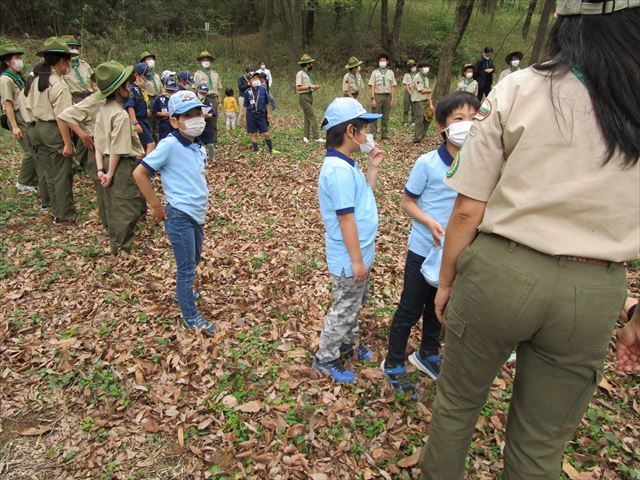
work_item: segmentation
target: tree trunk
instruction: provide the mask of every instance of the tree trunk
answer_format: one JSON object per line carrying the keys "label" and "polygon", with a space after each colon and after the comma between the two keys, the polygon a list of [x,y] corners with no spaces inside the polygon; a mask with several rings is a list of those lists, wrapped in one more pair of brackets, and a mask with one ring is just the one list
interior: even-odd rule
{"label": "tree trunk", "polygon": [[383,50],[388,51],[390,42],[389,34],[388,21],[388,0],[381,0],[381,6],[380,19],[381,23],[380,34],[380,45]]}
{"label": "tree trunk", "polygon": [[306,0],[304,5],[303,26],[303,46],[308,47],[313,39],[314,33],[315,12],[317,5],[317,0]]}
{"label": "tree trunk", "polygon": [[344,0],[335,0],[334,3],[335,20],[334,23],[334,31],[337,31],[341,26],[343,18],[344,18],[345,6]]}
{"label": "tree trunk", "polygon": [[537,4],[537,0],[530,0],[529,3],[524,23],[522,29],[522,37],[524,40],[528,36],[533,15],[535,11]]}
{"label": "tree trunk", "polygon": [[265,0],[265,6],[263,19],[261,27],[261,34],[263,37],[263,46],[266,50],[271,36],[273,13],[275,4],[275,0]]}
{"label": "tree trunk", "polygon": [[303,28],[302,23],[303,17],[302,4],[304,0],[292,0],[292,30],[293,36],[291,45],[295,56],[297,57],[298,51],[303,48],[302,36]]}
{"label": "tree trunk", "polygon": [[433,96],[436,101],[448,93],[451,81],[451,76],[455,54],[466,30],[472,14],[475,0],[458,0],[456,7],[454,25],[445,42],[442,48],[435,90]]}
{"label": "tree trunk", "polygon": [[287,33],[287,34],[291,31],[291,27],[289,21],[288,7],[285,4],[285,0],[278,0],[279,13],[278,17],[282,26],[282,31]]}
{"label": "tree trunk", "polygon": [[550,17],[555,5],[555,0],[544,0],[539,24],[530,59],[530,65],[538,62],[542,53],[546,38],[546,32]]}
{"label": "tree trunk", "polygon": [[392,33],[390,54],[395,57],[400,38],[401,26],[403,11],[405,0],[397,0],[393,24],[393,28]]}

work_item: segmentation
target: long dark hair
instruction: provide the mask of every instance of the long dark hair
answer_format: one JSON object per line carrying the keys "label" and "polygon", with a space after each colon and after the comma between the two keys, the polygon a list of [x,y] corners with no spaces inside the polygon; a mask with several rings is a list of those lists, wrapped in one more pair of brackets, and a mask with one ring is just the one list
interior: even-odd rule
{"label": "long dark hair", "polygon": [[27,77],[25,84],[24,95],[28,96],[32,86],[35,80],[40,74],[44,70],[48,68],[44,63],[40,63],[35,65],[31,73]]}
{"label": "long dark hair", "polygon": [[52,71],[52,67],[58,64],[61,59],[67,59],[71,58],[71,54],[61,53],[46,53],[44,56],[44,61],[42,65],[43,67],[38,75],[38,90],[41,92],[45,91],[50,85],[49,81]]}
{"label": "long dark hair", "polygon": [[605,164],[619,151],[625,167],[635,166],[640,156],[640,97],[637,90],[637,82],[640,75],[640,8],[632,8],[604,15],[579,15],[558,17],[551,30],[547,50],[549,61],[533,65],[536,70],[546,72],[550,75],[553,89],[553,80],[565,76],[573,69],[581,72],[592,102],[597,123],[606,143],[607,153]]}

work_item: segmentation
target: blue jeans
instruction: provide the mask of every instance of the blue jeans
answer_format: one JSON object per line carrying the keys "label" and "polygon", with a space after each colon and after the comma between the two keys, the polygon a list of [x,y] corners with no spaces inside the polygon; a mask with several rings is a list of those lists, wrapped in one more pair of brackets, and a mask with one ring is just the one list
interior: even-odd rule
{"label": "blue jeans", "polygon": [[204,225],[200,225],[189,215],[167,204],[166,212],[168,217],[164,223],[167,234],[172,245],[176,262],[176,294],[183,318],[189,320],[197,316],[198,312],[194,298],[193,285],[196,273],[196,266],[200,262],[204,235]]}

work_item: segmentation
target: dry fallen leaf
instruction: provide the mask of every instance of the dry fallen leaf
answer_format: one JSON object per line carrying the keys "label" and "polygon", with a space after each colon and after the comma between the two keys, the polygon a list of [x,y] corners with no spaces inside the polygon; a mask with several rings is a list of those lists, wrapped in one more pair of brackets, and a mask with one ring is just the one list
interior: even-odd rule
{"label": "dry fallen leaf", "polygon": [[260,402],[256,400],[254,400],[238,406],[237,405],[236,410],[246,413],[255,413],[261,410],[262,406]]}
{"label": "dry fallen leaf", "polygon": [[416,449],[413,454],[402,459],[396,463],[397,466],[403,468],[407,468],[415,466],[418,462],[420,457],[421,451],[421,449]]}

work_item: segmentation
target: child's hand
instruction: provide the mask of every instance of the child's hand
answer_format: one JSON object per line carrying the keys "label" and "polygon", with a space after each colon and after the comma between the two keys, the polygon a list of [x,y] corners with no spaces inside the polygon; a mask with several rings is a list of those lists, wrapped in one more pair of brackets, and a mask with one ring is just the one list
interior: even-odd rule
{"label": "child's hand", "polygon": [[133,127],[135,128],[135,132],[139,135],[142,134],[143,130],[140,124],[138,123]]}
{"label": "child's hand", "polygon": [[371,100],[371,106],[374,110],[377,106],[377,102],[374,97],[374,99]]}
{"label": "child's hand", "polygon": [[72,145],[66,145],[66,143],[63,147],[62,154],[64,157],[72,157],[74,153],[74,150]]}
{"label": "child's hand", "polygon": [[102,186],[106,188],[107,187],[109,187],[112,181],[112,175],[111,175],[108,173],[101,176],[100,181]]}
{"label": "child's hand", "polygon": [[441,245],[440,237],[445,235],[445,231],[443,227],[435,220],[431,220],[431,221],[427,223],[427,228],[428,227],[433,237],[433,241],[434,245],[439,246]]}
{"label": "child's hand", "polygon": [[161,203],[156,204],[158,205],[151,206],[151,215],[154,220],[156,223],[160,223],[162,221],[167,219],[167,216],[166,211],[164,207]]}
{"label": "child's hand", "polygon": [[86,134],[81,137],[81,139],[87,150],[94,150],[94,143],[93,138],[90,134]]}
{"label": "child's hand", "polygon": [[369,153],[369,166],[371,167],[378,168],[381,164],[384,159],[384,151],[382,150],[376,145],[374,149]]}
{"label": "child's hand", "polygon": [[354,276],[354,280],[357,284],[365,280],[367,276],[367,269],[362,260],[352,263],[352,268]]}

